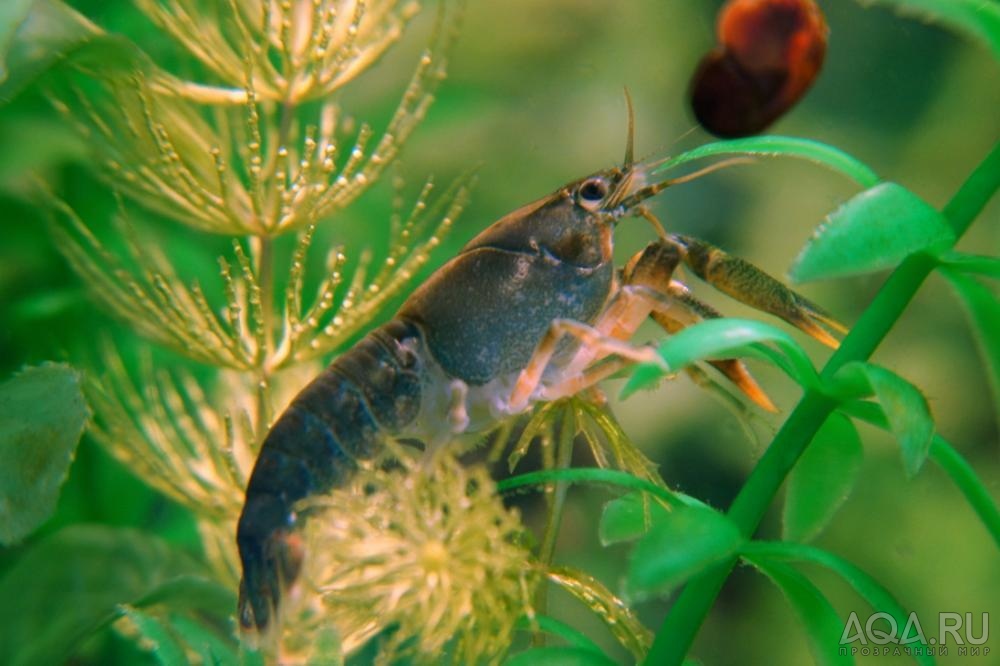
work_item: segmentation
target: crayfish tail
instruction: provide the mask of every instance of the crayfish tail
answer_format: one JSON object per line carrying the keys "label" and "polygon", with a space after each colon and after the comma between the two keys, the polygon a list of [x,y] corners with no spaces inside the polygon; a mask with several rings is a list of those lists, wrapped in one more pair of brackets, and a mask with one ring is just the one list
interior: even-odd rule
{"label": "crayfish tail", "polygon": [[274,527],[276,519],[287,523],[289,513],[280,498],[265,495],[255,497],[248,502],[239,525],[237,536],[243,568],[243,577],[240,584],[238,606],[238,618],[243,631],[263,633],[275,624],[281,602],[300,572],[303,556],[303,546],[300,534],[290,526]]}

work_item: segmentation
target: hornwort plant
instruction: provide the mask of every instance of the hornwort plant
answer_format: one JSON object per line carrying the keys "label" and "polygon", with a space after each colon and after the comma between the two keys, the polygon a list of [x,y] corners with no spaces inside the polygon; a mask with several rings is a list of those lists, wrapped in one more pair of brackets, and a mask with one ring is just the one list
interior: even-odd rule
{"label": "hornwort plant", "polygon": [[[428,181],[411,204],[397,175],[387,245],[375,247],[373,223],[316,262],[319,240],[348,225],[365,192],[377,185],[427,111],[457,31],[459,7],[442,2],[420,23],[417,2],[321,0],[200,3],[193,0],[137,0],[136,6],[180,54],[173,69],[122,36],[107,32],[58,0],[11,3],[0,40],[6,59],[5,99],[30,84],[84,137],[93,164],[115,196],[111,225],[79,214],[42,183],[33,181],[34,201],[51,211],[50,237],[96,299],[139,336],[194,362],[189,365],[144,352],[136,362],[109,339],[95,356],[77,358],[85,373],[50,364],[24,370],[0,388],[0,540],[20,542],[50,516],[83,427],[138,477],[182,507],[196,525],[200,547],[195,555],[146,531],[75,524],[28,544],[0,578],[0,653],[5,663],[52,663],[93,652],[93,637],[107,626],[159,663],[498,662],[607,664],[610,649],[547,603],[549,589],[562,589],[607,628],[618,657],[653,664],[680,664],[733,566],[745,563],[779,587],[800,619],[817,663],[854,663],[841,642],[845,622],[800,565],[819,565],[844,580],[871,608],[907,625],[907,608],[882,583],[836,553],[811,545],[855,486],[863,455],[855,421],[889,431],[899,442],[905,474],[916,476],[928,458],[949,475],[999,546],[1000,517],[995,500],[972,468],[935,428],[923,393],[895,372],[868,360],[931,272],[943,275],[970,312],[994,391],[1000,387],[1000,305],[990,281],[1000,277],[1000,259],[952,249],[1000,186],[1000,144],[982,148],[985,156],[941,211],[837,148],[804,139],[770,136],[706,144],[660,164],[657,173],[718,156],[785,156],[820,163],[852,179],[862,191],[831,213],[798,257],[791,276],[806,280],[893,270],[821,371],[789,333],[758,321],[724,318],[696,324],[664,339],[656,349],[662,362],[629,369],[626,395],[685,369],[729,397],[703,368],[705,361],[745,357],[773,364],[804,391],[725,513],[669,487],[605,408],[583,395],[540,405],[524,420],[499,424],[490,456],[504,456],[513,475],[495,483],[480,463],[459,464],[460,447],[425,461],[406,446],[392,446],[393,463],[365,468],[354,483],[311,502],[303,576],[276,632],[241,641],[234,619],[239,570],[233,534],[256,451],[275,416],[328,357],[342,351],[407,290],[467,201],[468,177],[438,192]],[[603,545],[627,544],[631,554],[620,586],[566,563],[557,545],[570,485],[592,485],[607,493],[597,530]],[[346,110],[346,91],[412,27],[421,24],[430,36],[394,113],[380,123],[358,123]],[[973,36],[1000,56],[1000,5],[946,0],[885,0]],[[166,242],[170,230],[230,241],[212,284],[191,279]],[[547,515],[536,538],[501,497],[543,489]],[[781,540],[752,538],[784,484]],[[658,628],[643,623],[643,602],[683,588]],[[915,661],[933,664],[940,651],[919,634],[902,641]],[[582,442],[596,467],[573,466],[575,444]],[[541,470],[519,469],[537,443]]]}

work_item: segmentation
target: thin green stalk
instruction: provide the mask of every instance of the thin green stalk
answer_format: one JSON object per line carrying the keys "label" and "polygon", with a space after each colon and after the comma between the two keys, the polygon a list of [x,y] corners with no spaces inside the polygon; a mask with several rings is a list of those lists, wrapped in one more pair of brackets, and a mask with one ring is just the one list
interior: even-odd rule
{"label": "thin green stalk", "polygon": [[[787,475],[825,420],[838,403],[814,389],[809,389],[804,395],[756,466],[727,513],[746,537],[753,535]],[[889,331],[923,282],[937,264],[933,258],[921,253],[908,258],[894,271],[821,373],[826,379],[847,362],[866,360]],[[666,617],[644,663],[669,666],[682,664],[697,632],[736,561],[735,558],[709,570],[688,583]],[[957,237],[961,236],[1000,186],[1000,141],[978,166],[943,210]]]}
{"label": "thin green stalk", "polygon": [[[567,482],[557,481],[552,489],[549,510],[542,542],[539,552],[539,561],[547,567],[552,561],[563,513],[568,486]],[[555,443],[556,451],[555,469],[561,470],[570,468],[576,431],[576,421],[571,410],[563,410],[558,436]],[[539,586],[535,601],[535,607],[538,613],[545,614],[547,610],[548,590],[546,586]],[[542,647],[545,643],[545,634],[540,631],[533,636],[533,644]]]}
{"label": "thin green stalk", "polygon": [[498,492],[504,494],[519,489],[542,485],[559,480],[568,484],[578,483],[601,484],[620,487],[627,490],[644,492],[660,499],[670,506],[682,506],[685,500],[663,487],[629,473],[616,470],[596,468],[571,468],[560,470],[545,470],[521,474],[501,480],[497,484]]}
{"label": "thin green stalk", "polygon": [[[1000,549],[1000,509],[969,463],[965,459],[949,442],[939,435],[934,435],[929,453],[930,458],[944,471],[963,494]],[[887,418],[880,405],[865,401],[843,403],[840,407],[841,412],[854,418],[866,422],[886,431],[891,431]]]}
{"label": "thin green stalk", "polygon": [[946,472],[963,494],[989,532],[1000,549],[1000,511],[989,493],[982,484],[972,467],[959,452],[940,436],[934,436],[930,451],[930,458]]}

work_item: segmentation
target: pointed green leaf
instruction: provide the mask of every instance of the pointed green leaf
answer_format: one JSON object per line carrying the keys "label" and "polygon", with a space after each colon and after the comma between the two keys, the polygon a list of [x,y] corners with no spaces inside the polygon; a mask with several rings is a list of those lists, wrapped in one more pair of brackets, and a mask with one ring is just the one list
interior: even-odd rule
{"label": "pointed green leaf", "polygon": [[521,474],[506,478],[497,483],[498,492],[505,493],[524,487],[537,486],[541,489],[544,484],[556,482],[575,484],[581,483],[604,484],[648,493],[669,505],[687,503],[692,499],[629,473],[615,470],[596,468],[567,468],[544,470]]}
{"label": "pointed green leaf", "polygon": [[840,639],[843,633],[844,624],[822,592],[803,575],[791,567],[779,562],[763,558],[747,557],[748,561],[770,579],[783,593],[799,619],[806,632],[815,664],[822,666],[837,666],[854,663],[853,659],[847,652],[841,653]]}
{"label": "pointed green leaf", "polygon": [[123,604],[120,608],[121,614],[132,622],[140,637],[148,642],[149,651],[153,653],[158,663],[162,666],[188,666],[188,661],[183,648],[174,637],[166,624],[154,616]]}
{"label": "pointed green leaf", "polygon": [[507,666],[536,666],[543,664],[550,666],[613,666],[617,663],[603,654],[589,649],[572,646],[553,646],[530,649],[513,655],[503,663]]}
{"label": "pointed green leaf", "polygon": [[993,0],[862,0],[862,2],[893,7],[901,14],[911,16],[930,23],[941,23],[981,41],[992,50],[994,57],[1000,61],[1000,4]]}
{"label": "pointed green leaf", "polygon": [[199,566],[187,556],[155,538],[134,530],[94,526],[72,526],[25,550],[0,581],[0,664],[61,664],[91,635],[117,616],[120,604],[133,604],[179,576],[202,574]]}
{"label": "pointed green leaf", "polygon": [[6,56],[17,30],[27,16],[35,0],[5,0],[0,6],[0,84],[7,78]]}
{"label": "pointed green leaf", "polygon": [[[676,372],[697,361],[751,356],[773,363],[786,372],[802,385],[810,385],[815,382],[816,372],[808,355],[798,343],[787,333],[775,327],[758,321],[733,318],[720,318],[701,322],[684,329],[664,340],[657,349],[668,370],[649,364],[638,365],[622,392],[623,397],[655,381],[666,374]],[[773,348],[763,343],[774,344]]]}
{"label": "pointed green leaf", "polygon": [[938,258],[943,267],[964,274],[976,274],[1000,280],[1000,257],[969,254],[955,251],[949,251],[941,254]]}
{"label": "pointed green leaf", "polygon": [[[900,631],[907,626],[908,614],[891,593],[876,580],[853,564],[834,554],[808,545],[785,542],[769,542],[753,541],[745,544],[741,551],[749,560],[771,562],[807,562],[826,567],[835,573],[848,584],[877,612],[889,613],[896,621]],[[925,654],[915,654],[914,658],[918,663],[931,666],[935,663],[934,657],[929,655]],[[900,638],[907,639],[906,646],[915,647],[911,634]],[[925,649],[927,644],[920,643]]]}
{"label": "pointed green leaf", "polygon": [[970,317],[974,334],[986,365],[987,373],[993,393],[996,414],[1000,417],[1000,301],[995,292],[973,278],[951,269],[940,270],[961,298]]}
{"label": "pointed green leaf", "polygon": [[1000,549],[1000,509],[993,495],[976,473],[975,469],[969,463],[955,448],[939,435],[935,435],[930,452],[931,459],[946,472],[963,494],[992,537]]}
{"label": "pointed green leaf", "polygon": [[89,415],[82,391],[80,374],[68,366],[52,364],[27,369],[0,385],[0,543],[10,544],[23,538],[45,521],[54,511],[59,494]]}
{"label": "pointed green leaf", "polygon": [[216,580],[202,575],[181,575],[158,586],[148,594],[134,601],[131,605],[142,608],[157,606],[165,606],[174,611],[189,609],[196,609],[224,617],[231,613],[237,601],[234,591]]}
{"label": "pointed green leaf", "polygon": [[518,624],[519,629],[532,632],[539,630],[562,639],[573,647],[589,650],[601,654],[601,649],[589,636],[577,629],[561,621],[546,615],[536,614],[531,620],[526,617],[520,617]]}
{"label": "pointed green leaf", "polygon": [[132,67],[143,61],[142,53],[132,43],[120,36],[108,34],[74,9],[59,0],[34,0],[26,16],[13,34],[6,52],[6,77],[0,80],[0,103],[10,100],[26,86],[59,63],[88,59],[99,64],[103,70],[113,67]]}
{"label": "pointed green leaf", "polygon": [[855,158],[835,147],[812,140],[795,137],[767,135],[708,143],[681,154],[666,161],[654,170],[654,173],[660,173],[695,160],[726,155],[747,156],[790,157],[808,160],[840,172],[864,187],[871,187],[879,182],[878,176],[866,165]]}
{"label": "pointed green leaf", "polygon": [[861,441],[852,422],[841,414],[833,413],[826,421],[789,475],[783,510],[783,535],[785,539],[796,541],[808,541],[816,537],[823,529],[849,495],[854,486],[863,458]]}
{"label": "pointed green leaf", "polygon": [[913,193],[897,184],[885,181],[855,196],[835,211],[821,224],[796,260],[790,272],[793,281],[798,282],[871,272],[893,267],[909,255],[924,249],[941,249],[954,243],[954,233],[944,217],[936,210]]}
{"label": "pointed green leaf", "polygon": [[[1000,547],[1000,510],[991,493],[970,464],[950,443],[939,435],[934,434],[929,456],[949,477],[961,491],[996,543]],[[839,409],[844,413],[885,430],[890,430],[888,420],[879,405],[865,401],[850,401],[841,404]]]}
{"label": "pointed green leaf", "polygon": [[831,388],[837,396],[846,399],[873,395],[883,410],[891,430],[900,446],[905,473],[910,477],[915,476],[927,458],[934,433],[934,424],[926,398],[916,387],[898,375],[880,366],[861,362],[851,362],[839,369],[831,383]]}
{"label": "pointed green leaf", "polygon": [[636,539],[646,533],[657,522],[663,519],[670,513],[664,506],[645,493],[633,492],[608,502],[604,507],[599,526],[599,537],[603,546]]}
{"label": "pointed green leaf", "polygon": [[202,657],[202,663],[206,665],[225,666],[240,666],[239,645],[236,638],[228,635],[224,637],[212,629],[189,617],[172,614],[170,619],[173,631],[182,641],[186,645]]}
{"label": "pointed green leaf", "polygon": [[630,557],[627,575],[627,587],[638,599],[667,592],[704,570],[732,556],[743,542],[743,538],[736,526],[724,515],[707,507],[683,506],[671,510],[667,516],[653,525],[652,529],[637,543]]}

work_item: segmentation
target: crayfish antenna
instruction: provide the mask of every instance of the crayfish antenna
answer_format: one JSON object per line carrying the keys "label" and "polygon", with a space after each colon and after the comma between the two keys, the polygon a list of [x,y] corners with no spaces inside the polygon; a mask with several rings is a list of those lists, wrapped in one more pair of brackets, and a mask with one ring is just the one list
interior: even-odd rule
{"label": "crayfish antenna", "polygon": [[634,135],[635,127],[633,102],[629,91],[626,85],[624,88],[624,93],[627,109],[628,120],[626,148],[623,163],[623,169],[627,172],[633,167],[634,161]]}

